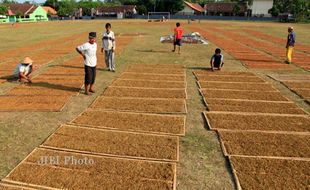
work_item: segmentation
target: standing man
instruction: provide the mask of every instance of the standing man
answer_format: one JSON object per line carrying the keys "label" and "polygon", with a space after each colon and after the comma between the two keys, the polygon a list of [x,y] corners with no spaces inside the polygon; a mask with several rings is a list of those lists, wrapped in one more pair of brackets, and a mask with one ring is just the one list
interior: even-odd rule
{"label": "standing man", "polygon": [[178,47],[178,51],[179,55],[180,53],[182,43],[181,39],[182,41],[183,30],[180,26],[180,23],[176,23],[176,28],[174,30],[174,50],[173,48],[172,52],[175,52],[176,48],[176,44]]}
{"label": "standing man", "polygon": [[115,36],[113,31],[111,31],[111,25],[110,23],[106,23],[105,28],[106,28],[106,32],[103,34],[102,41],[102,46],[101,50],[102,54],[104,49],[105,53],[105,61],[107,68],[111,71],[115,72],[115,63],[114,59],[115,45]]}
{"label": "standing man", "polygon": [[84,85],[85,83],[85,94],[87,95],[91,95],[91,93],[95,93],[94,89],[94,85],[96,76],[96,70],[97,60],[96,53],[97,49],[96,38],[96,32],[90,32],[89,35],[89,41],[77,47],[76,50],[79,54],[81,54],[84,60],[85,80]]}
{"label": "standing man", "polygon": [[289,27],[288,30],[288,34],[286,48],[287,49],[286,53],[287,57],[287,61],[285,61],[289,64],[291,64],[292,60],[292,55],[295,43],[296,36],[293,30],[293,27]]}

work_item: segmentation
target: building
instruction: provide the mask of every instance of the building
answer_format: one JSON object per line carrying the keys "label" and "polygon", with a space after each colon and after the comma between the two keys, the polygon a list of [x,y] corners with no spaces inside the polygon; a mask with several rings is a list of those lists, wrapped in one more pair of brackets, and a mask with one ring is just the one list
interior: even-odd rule
{"label": "building", "polygon": [[250,7],[251,11],[251,15],[253,16],[266,17],[271,17],[271,16],[268,12],[273,6],[273,0],[253,0],[253,4]]}
{"label": "building", "polygon": [[48,15],[57,15],[57,11],[53,8],[48,6],[43,6],[42,8],[46,11]]}
{"label": "building", "polygon": [[227,2],[217,2],[213,3],[209,3],[205,5],[206,15],[217,16],[234,16],[238,15],[239,16],[243,16],[247,15],[248,9],[247,4],[243,3]]}
{"label": "building", "polygon": [[47,13],[41,6],[37,6],[30,4],[10,4],[8,7],[8,12],[6,16],[6,19],[2,19],[2,22],[33,22],[44,21],[48,21]]}
{"label": "building", "polygon": [[185,1],[184,2],[184,9],[180,11],[177,13],[175,14],[180,15],[204,15],[205,13],[205,9],[202,7],[197,3],[192,3]]}
{"label": "building", "polygon": [[134,5],[124,5],[120,6],[106,6],[98,7],[95,15],[98,17],[109,17],[126,18],[131,18],[136,14],[137,14],[136,6]]}
{"label": "building", "polygon": [[47,15],[49,19],[58,19],[57,11],[53,8],[48,6],[44,6],[42,7],[47,13]]}

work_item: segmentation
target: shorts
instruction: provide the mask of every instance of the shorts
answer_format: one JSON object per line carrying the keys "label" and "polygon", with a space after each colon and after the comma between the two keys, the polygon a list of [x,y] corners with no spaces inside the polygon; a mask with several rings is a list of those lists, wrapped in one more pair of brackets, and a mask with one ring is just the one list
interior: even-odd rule
{"label": "shorts", "polygon": [[176,45],[181,46],[182,44],[181,39],[177,39],[174,41],[174,45]]}
{"label": "shorts", "polygon": [[216,68],[219,68],[223,66],[224,64],[224,62],[220,63],[214,62],[214,65],[212,65]]}
{"label": "shorts", "polygon": [[84,67],[85,73],[85,83],[86,85],[93,84],[95,83],[96,73],[96,67],[90,67],[85,65]]}

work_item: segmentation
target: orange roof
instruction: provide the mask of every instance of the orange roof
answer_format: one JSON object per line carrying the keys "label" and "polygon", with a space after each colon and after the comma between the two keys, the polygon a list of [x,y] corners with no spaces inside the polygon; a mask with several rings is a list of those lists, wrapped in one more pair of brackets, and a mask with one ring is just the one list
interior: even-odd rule
{"label": "orange roof", "polygon": [[52,15],[57,15],[57,11],[51,7],[47,6],[43,6],[43,9],[48,13]]}
{"label": "orange roof", "polygon": [[192,3],[185,1],[183,2],[194,10],[200,12],[204,12],[205,10],[205,9],[201,7],[198,3]]}

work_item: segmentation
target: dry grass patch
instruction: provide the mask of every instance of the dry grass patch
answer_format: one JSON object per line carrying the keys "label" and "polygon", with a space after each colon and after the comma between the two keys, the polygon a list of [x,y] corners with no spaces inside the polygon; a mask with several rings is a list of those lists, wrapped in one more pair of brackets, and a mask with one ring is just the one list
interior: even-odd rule
{"label": "dry grass patch", "polygon": [[251,115],[247,114],[227,113],[222,113],[204,112],[205,117],[208,121],[209,127],[213,130],[227,129],[228,130],[248,130],[267,131],[284,132],[282,131],[295,132],[310,132],[310,118],[307,116],[297,116],[265,115],[257,115],[255,114]]}
{"label": "dry grass patch", "polygon": [[232,156],[230,159],[235,173],[242,189],[307,189],[309,185],[308,180],[309,182],[310,170],[310,161],[280,159],[253,158],[241,157],[236,157]]}
{"label": "dry grass patch", "polygon": [[[109,189],[149,189],[158,190],[156,189],[170,190],[174,189],[176,164],[172,163],[166,163],[126,159],[105,157],[59,151],[38,148],[34,150],[30,156],[16,168],[4,179],[7,180],[16,181],[20,183],[40,186],[61,189],[102,189],[103,187]],[[60,163],[56,164],[51,163],[43,165],[37,164],[43,156],[58,157]],[[93,165],[86,162],[83,164],[75,164],[75,160],[82,160],[93,161]]]}
{"label": "dry grass patch", "polygon": [[122,132],[89,128],[74,126],[66,126],[62,126],[42,144],[42,145],[66,150],[79,151],[87,153],[125,157],[131,157],[143,159],[161,160],[168,161],[178,161],[178,151],[179,141],[178,137],[154,135],[142,134],[138,133]]}
{"label": "dry grass patch", "polygon": [[165,75],[147,74],[141,74],[124,72],[120,77],[120,79],[126,79],[143,80],[161,81],[179,81],[184,82],[186,79],[186,77],[182,75]]}
{"label": "dry grass patch", "polygon": [[225,148],[225,154],[230,155],[236,155],[259,156],[286,157],[297,157],[310,158],[310,134],[296,134],[272,133],[258,132],[236,131],[223,131],[219,130],[218,132],[221,140]]}
{"label": "dry grass patch", "polygon": [[216,89],[233,90],[237,90],[254,91],[275,91],[277,90],[270,85],[271,84],[263,83],[235,83],[219,82],[215,82],[201,81],[203,82],[198,82],[200,88],[205,89]]}
{"label": "dry grass patch", "polygon": [[129,87],[148,88],[158,88],[177,89],[185,89],[186,87],[186,83],[184,82],[173,82],[165,81],[167,82],[161,81],[153,81],[135,80],[123,80],[119,79],[114,82],[113,83],[111,86],[125,87]]}
{"label": "dry grass patch", "polygon": [[209,98],[228,99],[235,99],[254,100],[274,101],[288,101],[288,99],[283,96],[282,96],[280,92],[269,92],[243,91],[223,90],[210,90],[202,89],[201,92],[205,98]]}
{"label": "dry grass patch", "polygon": [[238,112],[266,113],[285,114],[305,114],[307,113],[297,106],[292,102],[271,102],[257,101],[235,100],[215,99],[209,98],[204,99],[208,109],[208,110],[213,111],[217,111]]}
{"label": "dry grass patch", "polygon": [[198,70],[193,72],[195,76],[227,76],[225,75],[232,76],[257,76],[254,74],[249,72],[233,71],[217,71],[213,72],[210,70]]}
{"label": "dry grass patch", "polygon": [[182,89],[156,89],[136,88],[116,87],[109,87],[104,91],[103,96],[110,97],[126,97],[145,98],[181,98],[186,99],[187,95],[186,96],[186,91]]}
{"label": "dry grass patch", "polygon": [[262,79],[258,77],[254,76],[227,76],[223,75],[223,76],[214,75],[212,76],[198,75],[196,77],[198,81],[214,81],[231,82],[251,82],[260,83],[264,83],[266,82]]}
{"label": "dry grass patch", "polygon": [[108,97],[100,96],[91,106],[91,108],[98,109],[112,110],[123,111],[139,112],[158,113],[186,113],[186,101],[181,99],[153,99],[131,98],[126,98]]}
{"label": "dry grass patch", "polygon": [[70,97],[71,96],[18,96],[14,96],[11,95],[7,96],[0,96],[0,111],[6,111],[10,112],[15,111],[46,111],[61,111],[65,104],[69,101]]}
{"label": "dry grass patch", "polygon": [[185,116],[165,115],[153,114],[149,114],[122,112],[101,111],[93,110],[88,110],[75,119],[74,119],[72,123],[75,124],[92,127],[99,128],[118,129],[116,130],[129,131],[143,132],[150,133],[166,134],[179,135],[185,135]]}

